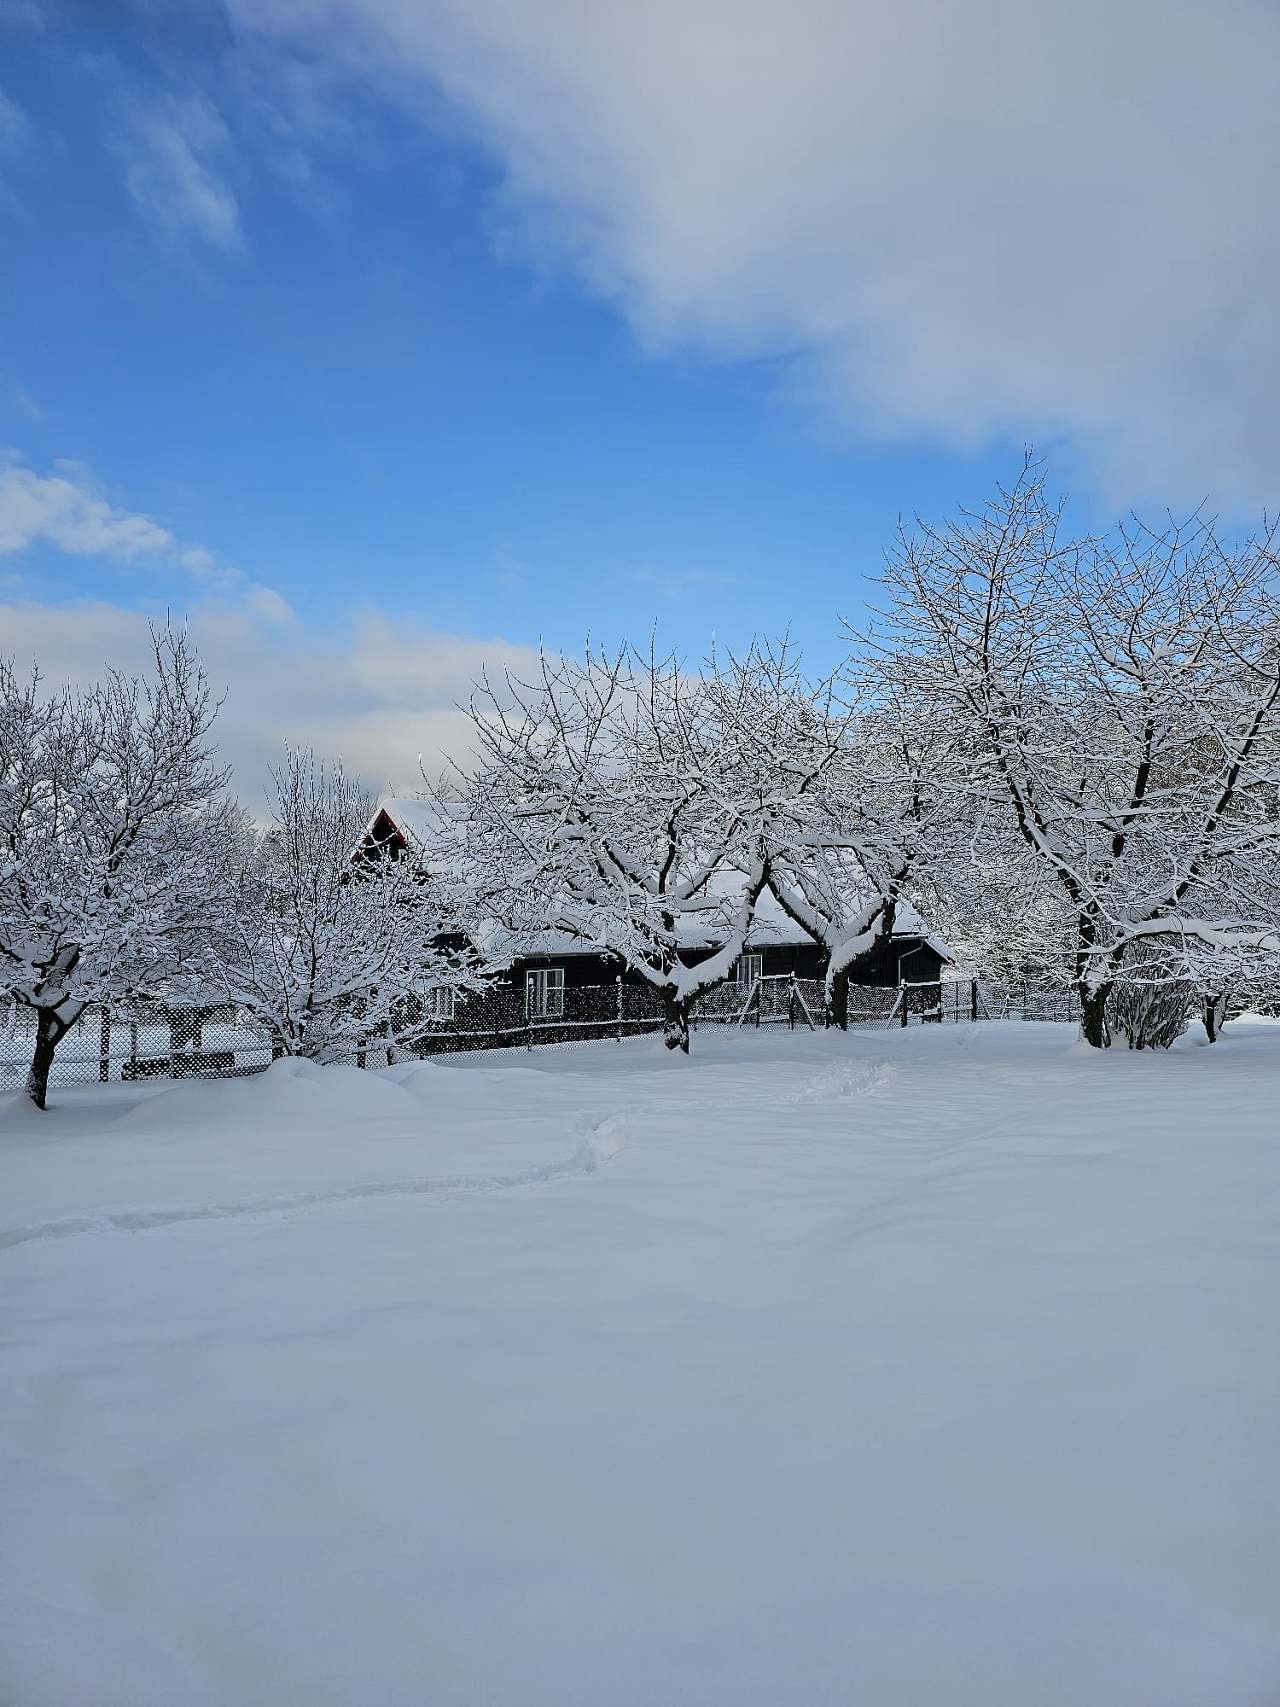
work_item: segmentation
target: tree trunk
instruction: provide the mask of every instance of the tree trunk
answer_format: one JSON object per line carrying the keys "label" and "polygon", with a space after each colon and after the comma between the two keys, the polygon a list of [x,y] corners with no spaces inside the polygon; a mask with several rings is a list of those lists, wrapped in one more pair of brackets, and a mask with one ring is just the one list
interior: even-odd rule
{"label": "tree trunk", "polygon": [[37,1029],[32,1061],[27,1080],[25,1094],[36,1107],[42,1110],[46,1108],[49,1076],[58,1044],[69,1028],[69,1022],[61,1021],[52,1009],[40,1008],[37,1012]]}
{"label": "tree trunk", "polygon": [[664,1042],[667,1049],[689,1053],[689,1003],[668,990],[663,990]]}
{"label": "tree trunk", "polygon": [[850,978],[850,969],[846,967],[840,969],[831,976],[826,988],[826,1023],[828,1028],[836,1027],[847,1032],[848,1026],[848,1009]]}
{"label": "tree trunk", "polygon": [[1226,1022],[1228,1015],[1229,992],[1224,992],[1207,995],[1204,999],[1203,1018],[1207,1039],[1211,1044],[1216,1041],[1222,1025]]}
{"label": "tree trunk", "polygon": [[1111,989],[1108,985],[1093,991],[1082,991],[1081,999],[1080,1036],[1092,1047],[1101,1049],[1110,1047],[1111,1038],[1106,1015],[1106,1004]]}

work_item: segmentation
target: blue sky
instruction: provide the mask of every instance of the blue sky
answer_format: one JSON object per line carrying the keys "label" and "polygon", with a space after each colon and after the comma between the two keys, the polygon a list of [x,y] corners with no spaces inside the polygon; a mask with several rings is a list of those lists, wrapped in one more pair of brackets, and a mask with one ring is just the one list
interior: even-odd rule
{"label": "blue sky", "polygon": [[[418,133],[377,103],[348,96],[366,140],[346,159],[326,159],[336,206],[317,209],[251,159],[239,187],[241,241],[219,248],[190,230],[159,230],[133,202],[108,139],[120,129],[120,104],[153,87],[155,36],[164,35],[165,72],[221,96],[226,73],[200,56],[221,34],[205,16],[164,25],[110,6],[111,24],[9,32],[3,82],[50,145],[9,174],[31,211],[19,221],[3,284],[6,319],[22,333],[7,348],[1,436],[38,470],[66,457],[89,467],[113,501],[145,513],[281,592],[302,619],[328,625],[370,602],[440,629],[578,646],[588,630],[611,639],[659,627],[673,642],[699,651],[714,632],[728,642],[788,625],[825,660],[835,643],[837,613],[855,608],[899,515],[980,486],[988,472],[969,458],[860,446],[787,396],[778,361],[711,361],[701,352],[646,353],[622,318],[572,280],[496,254],[489,213],[496,173],[475,147],[441,127]],[[28,567],[43,596],[104,592],[131,604],[184,596],[182,587],[48,552]]]}
{"label": "blue sky", "polygon": [[[1016,183],[952,218],[958,195],[991,180],[990,161],[946,162],[946,121],[918,159],[890,108],[846,135],[847,108],[869,108],[878,76],[863,46],[876,11],[851,0],[833,44],[828,7],[797,5],[787,40],[725,60],[727,12],[714,1],[616,11],[609,31],[565,0],[472,0],[0,0],[0,446],[9,447],[9,487],[0,489],[0,613],[18,650],[48,642],[70,671],[133,632],[125,617],[168,607],[191,615],[232,684],[280,665],[305,728],[376,761],[375,735],[322,716],[315,683],[328,671],[353,718],[379,709],[390,746],[404,747],[414,715],[443,709],[489,641],[560,648],[658,632],[688,652],[790,627],[816,665],[838,655],[837,615],[858,613],[898,517],[977,501],[1033,437],[1086,510],[1149,496],[1196,501],[1209,489],[1242,510],[1262,498],[1270,447],[1250,437],[1273,340],[1265,325],[1223,365],[1204,342],[1223,305],[1115,274],[1116,314],[1098,317],[1093,288],[1133,219],[1094,232],[1094,267],[1028,304],[1058,270],[1045,229],[1072,240],[1071,211],[1093,168],[1053,149],[1037,167],[1059,216],[1024,232],[1040,263],[993,302],[983,217],[1009,241]],[[1171,187],[1150,177],[1168,88],[1154,86],[1148,134],[1128,138],[1135,186],[1158,205]],[[1039,146],[1034,102],[1002,112],[1009,157]],[[870,84],[825,95],[823,61],[842,46]],[[394,645],[401,700],[371,689],[377,632]],[[875,44],[887,62],[935,39],[927,4],[898,40]],[[1190,90],[1200,44],[1150,78]],[[1052,39],[1070,14],[1044,0],[1023,15]],[[1262,111],[1238,139],[1242,156],[1274,141]],[[430,683],[413,675],[413,637],[438,661]],[[275,737],[288,709],[246,697]],[[1212,458],[1237,433],[1253,457]],[[758,156],[756,111],[773,127]],[[353,634],[368,651],[352,679]],[[437,666],[453,637],[458,669]],[[1096,124],[1116,118],[1103,91]]]}

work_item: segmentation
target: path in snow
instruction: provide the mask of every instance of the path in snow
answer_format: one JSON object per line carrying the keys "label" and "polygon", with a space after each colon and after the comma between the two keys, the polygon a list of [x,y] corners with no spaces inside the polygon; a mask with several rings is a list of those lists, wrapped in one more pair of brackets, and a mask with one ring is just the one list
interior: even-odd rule
{"label": "path in snow", "polygon": [[311,1208],[327,1207],[368,1198],[438,1194],[451,1196],[510,1191],[574,1174],[592,1172],[615,1157],[619,1146],[604,1142],[602,1129],[561,1162],[548,1163],[512,1176],[485,1178],[456,1178],[448,1176],[358,1183],[337,1190],[184,1208],[122,1210],[99,1215],[74,1216],[23,1227],[0,1229],[0,1250],[34,1241],[101,1233],[145,1231],[186,1222],[281,1214]]}

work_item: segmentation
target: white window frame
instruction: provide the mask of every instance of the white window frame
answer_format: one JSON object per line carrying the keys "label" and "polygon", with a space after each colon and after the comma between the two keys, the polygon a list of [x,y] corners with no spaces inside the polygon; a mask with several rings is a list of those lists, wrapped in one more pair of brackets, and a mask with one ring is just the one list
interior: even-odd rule
{"label": "white window frame", "polygon": [[563,1017],[565,1009],[565,969],[562,965],[527,970],[525,976],[525,997],[526,1017],[531,1020]]}
{"label": "white window frame", "polygon": [[437,986],[428,991],[426,999],[426,1014],[429,1019],[438,1023],[451,1023],[455,1017],[458,993],[452,986]]}
{"label": "white window frame", "polygon": [[758,952],[749,952],[741,955],[735,965],[735,982],[741,989],[749,989],[763,977],[763,955]]}

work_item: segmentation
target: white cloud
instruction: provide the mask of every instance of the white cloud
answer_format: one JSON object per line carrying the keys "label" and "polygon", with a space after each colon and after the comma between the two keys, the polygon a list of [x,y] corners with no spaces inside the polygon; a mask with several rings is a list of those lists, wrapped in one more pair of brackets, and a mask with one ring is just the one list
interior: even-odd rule
{"label": "white cloud", "polygon": [[646,340],[689,342],[726,356],[786,356],[795,382],[858,431],[974,446],[1004,435],[1073,438],[1123,491],[1274,499],[1280,454],[1280,330],[1272,300],[1280,253],[1274,184],[1280,171],[1280,10],[1257,0],[999,0],[971,7],[940,0],[794,0],[786,6],[691,0],[226,0],[240,30],[300,43],[383,90],[404,93],[437,122],[440,90],[506,168],[505,222],[527,244],[567,256],[592,287],[616,300]]}
{"label": "white cloud", "polygon": [[238,201],[225,175],[225,163],[232,153],[229,132],[215,105],[201,93],[170,95],[131,105],[116,143],[128,191],[142,214],[168,237],[179,239],[192,235],[220,250],[234,250],[242,244]]}
{"label": "white cloud", "polygon": [[[226,609],[195,611],[188,622],[216,692],[227,692],[218,723],[219,749],[235,771],[234,785],[249,809],[262,812],[266,768],[279,761],[285,741],[311,744],[323,755],[338,756],[374,790],[415,791],[420,785],[419,754],[434,773],[448,754],[462,759],[469,750],[467,719],[457,708],[480,670],[527,669],[535,662],[532,650],[499,640],[481,641],[440,634],[380,613],[359,619],[342,641],[293,625],[282,631]],[[141,672],[147,664],[147,617],[104,601],[61,606],[14,600],[0,606],[0,648],[23,665],[37,659],[49,683],[96,680],[106,663]]]}
{"label": "white cloud", "polygon": [[278,593],[249,579],[242,571],[221,566],[209,550],[182,542],[168,529],[147,516],[118,507],[102,496],[88,469],[67,459],[55,462],[53,474],[39,474],[11,455],[0,455],[0,556],[16,555],[40,543],[70,555],[104,558],[126,566],[146,565],[179,570],[211,594],[249,602],[258,614],[280,621],[288,617],[288,607]]}

